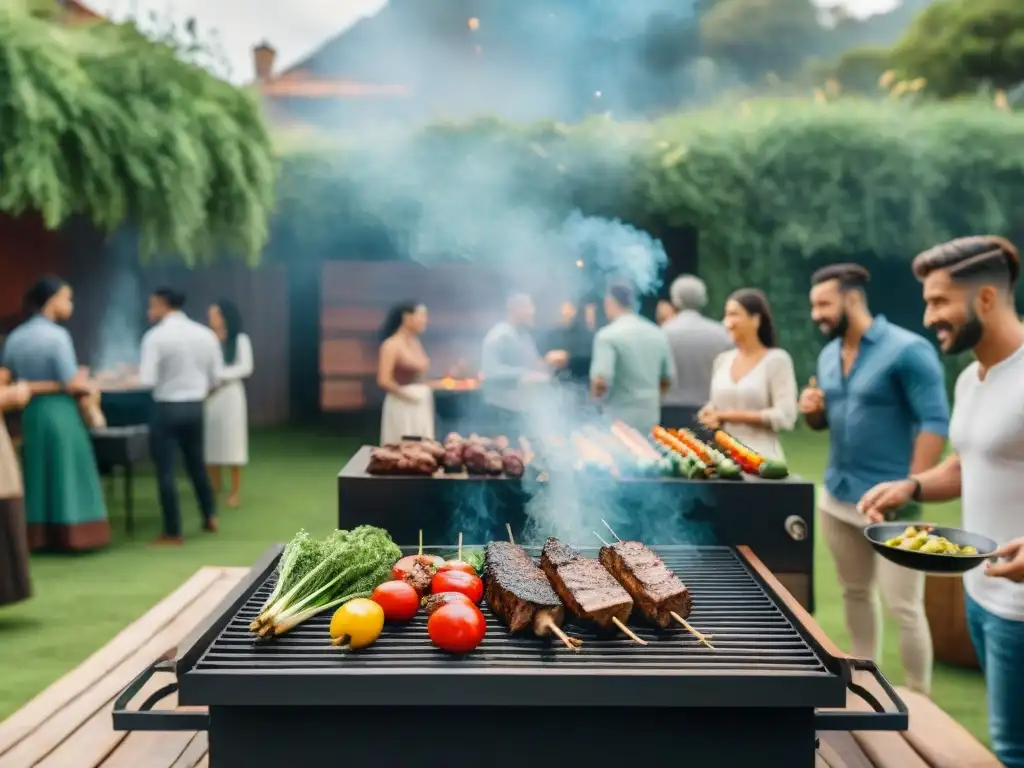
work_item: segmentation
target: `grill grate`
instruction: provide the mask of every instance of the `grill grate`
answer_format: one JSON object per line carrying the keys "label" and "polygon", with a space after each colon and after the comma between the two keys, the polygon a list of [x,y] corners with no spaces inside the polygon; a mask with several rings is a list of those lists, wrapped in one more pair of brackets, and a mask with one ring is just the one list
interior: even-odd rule
{"label": "grill grate", "polygon": [[[406,626],[388,626],[374,645],[355,654],[331,647],[328,640],[329,611],[266,644],[255,644],[248,627],[270,594],[276,576],[272,575],[260,585],[191,668],[197,672],[214,672],[327,670],[360,674],[401,669],[470,671],[485,668],[575,674],[585,671],[630,669],[649,674],[689,674],[708,672],[725,676],[763,675],[832,676],[822,661],[733,550],[726,547],[652,547],[691,590],[694,608],[688,620],[693,627],[712,637],[713,651],[703,646],[682,627],[661,630],[643,625],[636,617],[630,623],[631,629],[650,643],[639,647],[620,634],[598,634],[594,629],[567,621],[565,630],[585,641],[579,654],[567,650],[557,640],[537,639],[528,634],[511,635],[484,605],[488,633],[480,647],[464,657],[453,657],[434,648],[427,637],[426,618],[422,612]],[[594,557],[597,550],[582,551]]]}

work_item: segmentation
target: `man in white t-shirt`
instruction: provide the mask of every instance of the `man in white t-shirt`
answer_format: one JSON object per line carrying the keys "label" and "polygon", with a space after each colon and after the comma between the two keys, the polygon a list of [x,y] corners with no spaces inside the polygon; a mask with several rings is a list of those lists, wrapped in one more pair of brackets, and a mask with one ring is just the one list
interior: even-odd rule
{"label": "man in white t-shirt", "polygon": [[1008,768],[1024,768],[1024,509],[1024,331],[1014,308],[1014,291],[1020,272],[1020,257],[1013,245],[1000,237],[982,236],[957,239],[923,252],[913,262],[914,273],[923,283],[926,326],[935,331],[945,355],[973,350],[976,358],[957,379],[950,435],[953,453],[937,467],[906,479],[878,485],[863,496],[859,508],[873,520],[881,520],[884,512],[913,499],[929,502],[962,498],[963,527],[997,541],[999,562],[966,573],[964,579],[970,635],[986,677],[991,742],[998,759]]}

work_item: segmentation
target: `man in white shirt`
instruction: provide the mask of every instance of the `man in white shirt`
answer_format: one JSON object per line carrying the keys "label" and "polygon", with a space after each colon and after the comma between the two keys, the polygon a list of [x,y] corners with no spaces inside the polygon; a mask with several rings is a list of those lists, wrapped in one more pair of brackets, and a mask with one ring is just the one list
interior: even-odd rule
{"label": "man in white shirt", "polygon": [[204,452],[204,401],[217,386],[222,357],[219,343],[213,331],[182,313],[185,297],[180,293],[168,288],[160,288],[149,297],[149,319],[153,325],[143,337],[139,373],[140,384],[151,389],[154,402],[150,425],[151,454],[156,467],[164,530],[155,544],[182,544],[182,537],[179,504],[175,483],[174,462],[175,447],[180,448],[203,518],[203,529],[208,532],[217,532],[215,495],[206,472]]}
{"label": "man in white shirt", "polygon": [[991,744],[996,755],[1007,768],[1024,768],[1024,612],[1024,515],[1020,512],[1024,493],[1024,331],[1014,308],[1014,290],[1020,274],[1020,257],[1013,245],[998,236],[960,238],[925,251],[914,260],[914,274],[923,282],[926,326],[935,331],[945,355],[973,350],[976,359],[959,375],[949,433],[954,452],[938,466],[908,478],[878,485],[863,496],[859,508],[874,521],[882,520],[885,510],[898,508],[911,499],[938,501],[962,498],[963,528],[989,537],[1001,545],[996,554],[1002,560],[964,574],[969,631],[986,677]]}

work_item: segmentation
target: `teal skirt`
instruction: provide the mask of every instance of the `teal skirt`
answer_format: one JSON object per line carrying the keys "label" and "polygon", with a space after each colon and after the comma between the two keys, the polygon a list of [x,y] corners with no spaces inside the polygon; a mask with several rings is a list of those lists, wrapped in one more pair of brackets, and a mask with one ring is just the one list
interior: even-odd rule
{"label": "teal skirt", "polygon": [[75,399],[67,395],[44,395],[32,399],[24,412],[22,421],[24,497],[29,546],[34,550],[82,551],[102,547],[110,542],[110,527],[92,443]]}

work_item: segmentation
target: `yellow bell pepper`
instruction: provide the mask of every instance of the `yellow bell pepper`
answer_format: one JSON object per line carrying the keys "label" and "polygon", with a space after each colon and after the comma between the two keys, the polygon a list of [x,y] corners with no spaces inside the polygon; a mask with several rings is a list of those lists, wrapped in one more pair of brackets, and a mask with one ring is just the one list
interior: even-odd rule
{"label": "yellow bell pepper", "polygon": [[384,611],[378,604],[366,598],[356,598],[341,605],[333,615],[330,625],[330,634],[333,645],[347,645],[351,649],[360,649],[371,645],[381,634],[384,623]]}

